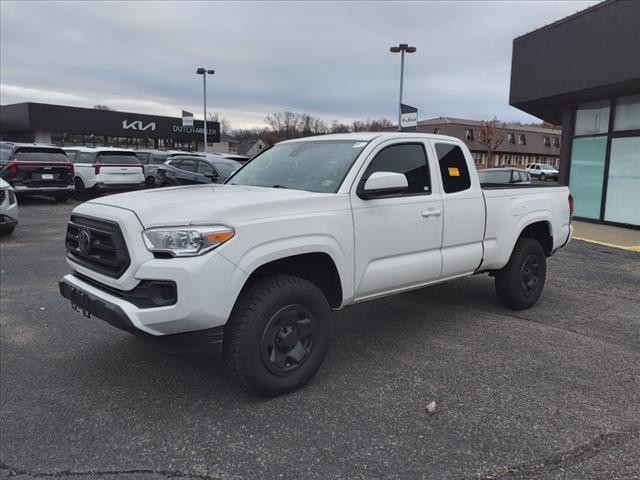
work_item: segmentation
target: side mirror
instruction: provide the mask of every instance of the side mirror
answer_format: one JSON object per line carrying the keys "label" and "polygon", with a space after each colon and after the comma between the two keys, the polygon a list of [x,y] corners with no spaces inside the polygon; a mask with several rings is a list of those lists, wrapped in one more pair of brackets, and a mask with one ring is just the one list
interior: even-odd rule
{"label": "side mirror", "polygon": [[209,173],[205,174],[205,177],[209,178],[212,182],[216,182],[218,179],[219,178],[217,174],[213,172],[211,173]]}
{"label": "side mirror", "polygon": [[362,192],[360,192],[360,197],[364,199],[368,199],[387,195],[400,194],[408,189],[408,182],[406,177],[404,174],[393,172],[373,172],[366,181]]}

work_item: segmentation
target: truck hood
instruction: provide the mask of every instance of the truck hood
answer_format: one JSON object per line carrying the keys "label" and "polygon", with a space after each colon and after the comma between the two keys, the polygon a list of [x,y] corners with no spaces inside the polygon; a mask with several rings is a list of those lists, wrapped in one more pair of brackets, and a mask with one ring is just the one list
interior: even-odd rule
{"label": "truck hood", "polygon": [[101,197],[87,202],[87,204],[100,204],[129,210],[135,213],[144,227],[220,224],[234,225],[258,219],[304,214],[319,211],[348,209],[350,205],[348,194],[318,193],[298,190],[231,185],[195,185],[190,186],[145,190]]}

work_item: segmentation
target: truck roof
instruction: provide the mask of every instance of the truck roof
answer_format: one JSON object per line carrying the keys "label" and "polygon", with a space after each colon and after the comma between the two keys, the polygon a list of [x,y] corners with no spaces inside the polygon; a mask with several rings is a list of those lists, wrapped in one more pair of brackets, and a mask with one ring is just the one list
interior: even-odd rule
{"label": "truck roof", "polygon": [[412,132],[355,132],[351,133],[346,133],[322,135],[313,136],[287,140],[281,143],[300,141],[329,140],[340,140],[363,141],[367,142],[377,138],[384,139],[388,139],[405,138],[409,136],[413,138],[422,138],[437,139],[460,142],[460,140],[454,137],[444,135]]}

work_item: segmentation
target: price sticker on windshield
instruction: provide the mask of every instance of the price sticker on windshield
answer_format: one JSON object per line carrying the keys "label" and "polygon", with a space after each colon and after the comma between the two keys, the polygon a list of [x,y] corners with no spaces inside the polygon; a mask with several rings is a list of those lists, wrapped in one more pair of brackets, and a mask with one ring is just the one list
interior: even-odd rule
{"label": "price sticker on windshield", "polygon": [[448,167],[448,172],[449,176],[454,177],[459,177],[460,175],[459,169],[456,167]]}

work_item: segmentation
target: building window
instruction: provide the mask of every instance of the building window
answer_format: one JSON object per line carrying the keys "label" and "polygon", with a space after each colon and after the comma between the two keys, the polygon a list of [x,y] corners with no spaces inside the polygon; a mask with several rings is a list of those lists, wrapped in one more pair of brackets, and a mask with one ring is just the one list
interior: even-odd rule
{"label": "building window", "polygon": [[434,128],[434,134],[440,134],[441,129],[439,128]]}
{"label": "building window", "polygon": [[575,216],[593,219],[600,219],[601,198],[605,163],[605,156],[607,141],[607,136],[575,138],[572,145],[571,164],[569,183],[570,190],[575,199]]}
{"label": "building window", "polygon": [[[608,174],[607,195],[604,216],[604,220],[614,222],[636,225],[640,225],[640,200],[640,136],[613,138],[611,142],[610,159]],[[635,204],[636,208],[630,207]]]}
{"label": "building window", "polygon": [[575,128],[575,136],[585,135],[589,135],[607,133],[608,129],[610,110],[610,100],[592,102],[580,105],[576,111]]}
{"label": "building window", "polygon": [[559,137],[554,137],[553,140],[553,145],[555,148],[559,148],[560,146],[560,141]]}
{"label": "building window", "polygon": [[518,134],[518,144],[522,145],[526,145],[526,139],[524,134]]}
{"label": "building window", "polygon": [[544,141],[544,146],[549,147],[550,147],[551,143],[550,142],[550,138],[548,136],[544,136],[543,143]]}
{"label": "building window", "polygon": [[508,133],[507,135],[507,139],[509,144],[515,144],[515,135],[512,133]]}
{"label": "building window", "polygon": [[465,129],[465,136],[466,140],[472,141],[474,140],[473,131],[470,129]]}
{"label": "building window", "polygon": [[615,106],[614,129],[616,131],[620,131],[640,129],[640,95],[637,95],[618,99]]}

